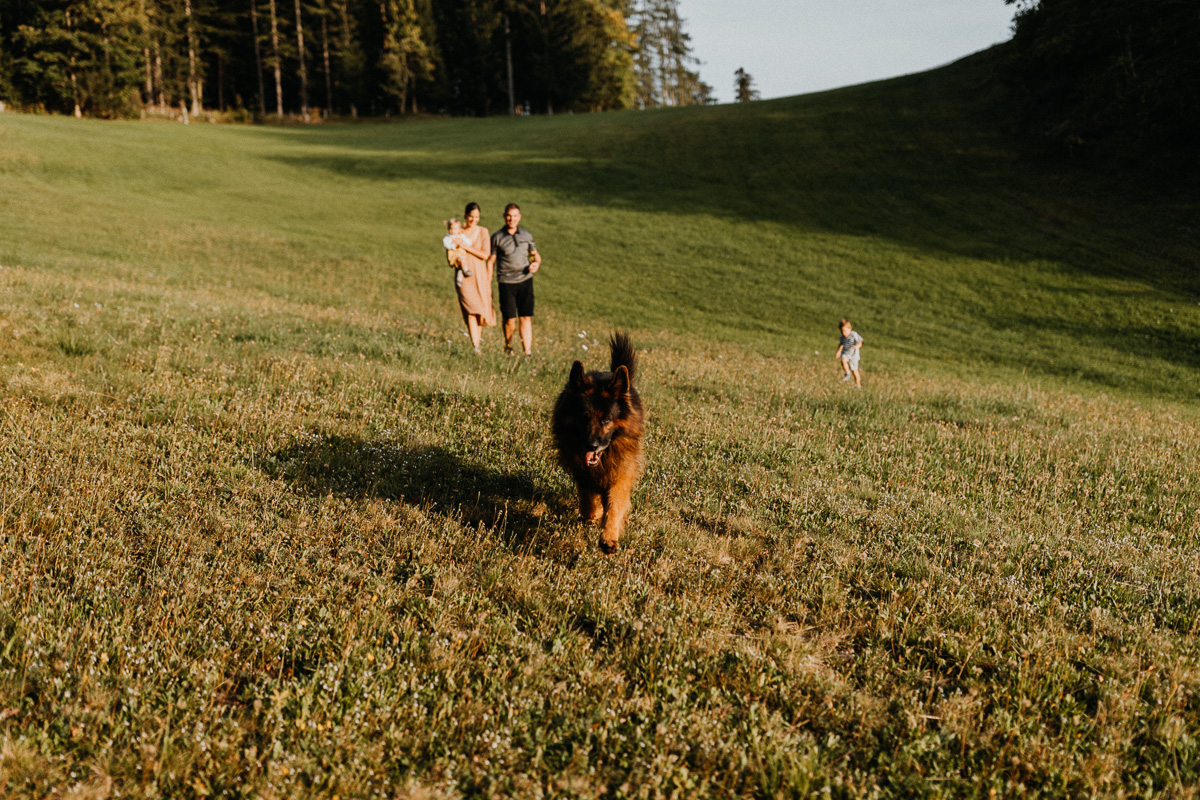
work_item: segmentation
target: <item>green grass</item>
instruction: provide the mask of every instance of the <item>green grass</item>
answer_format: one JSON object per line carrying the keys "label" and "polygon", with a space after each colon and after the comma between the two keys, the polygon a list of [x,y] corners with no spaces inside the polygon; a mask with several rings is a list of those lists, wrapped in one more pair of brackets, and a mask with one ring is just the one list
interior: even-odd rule
{"label": "green grass", "polygon": [[[1200,227],[1193,187],[1160,190],[1145,171],[1041,163],[1015,146],[987,103],[986,58],[930,74],[819,95],[735,107],[587,116],[269,129],[0,116],[0,793],[6,797],[735,796],[1192,796],[1200,779],[1200,585],[1200,414]],[[549,452],[548,410],[573,358],[602,365],[607,332],[620,325],[642,349],[641,390],[650,410],[649,459],[620,555],[604,558],[571,507],[572,489]],[[507,361],[490,329],[481,360],[470,353],[439,251],[440,220],[477,199],[493,228],[505,201],[518,200],[543,252],[535,359]],[[831,360],[842,314],[863,332],[865,392],[846,391]]]}

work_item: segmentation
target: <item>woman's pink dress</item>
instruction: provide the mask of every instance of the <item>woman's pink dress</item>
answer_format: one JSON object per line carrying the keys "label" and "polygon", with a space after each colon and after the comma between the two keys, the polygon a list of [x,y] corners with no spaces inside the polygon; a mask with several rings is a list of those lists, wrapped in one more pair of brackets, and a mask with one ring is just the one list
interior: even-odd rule
{"label": "woman's pink dress", "polygon": [[[472,275],[463,278],[461,285],[457,289],[459,303],[464,315],[478,315],[483,326],[495,326],[495,317],[492,299],[492,274],[485,260],[464,252],[462,256],[462,265]],[[463,232],[467,239],[469,247],[477,252],[490,254],[490,233],[485,227],[477,225]]]}

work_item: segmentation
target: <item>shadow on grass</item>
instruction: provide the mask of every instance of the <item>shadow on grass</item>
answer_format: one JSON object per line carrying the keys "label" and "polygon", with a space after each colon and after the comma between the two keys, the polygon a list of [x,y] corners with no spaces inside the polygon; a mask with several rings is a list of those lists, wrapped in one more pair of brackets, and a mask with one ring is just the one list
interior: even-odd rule
{"label": "shadow on grass", "polygon": [[[1107,350],[1145,359],[1149,363],[1160,362],[1193,370],[1200,370],[1200,335],[1170,320],[1154,320],[1158,325],[1132,323],[1126,324],[1096,324],[1085,325],[1049,315],[1010,314],[992,316],[992,326],[998,329],[1035,329],[1058,335],[1098,350]],[[1193,397],[1192,392],[1185,392],[1184,396]],[[1168,388],[1164,386],[1163,393],[1170,394]]]}
{"label": "shadow on grass", "polygon": [[[705,214],[753,221],[779,220],[800,230],[882,239],[932,255],[946,254],[989,261],[1053,261],[1082,274],[1127,279],[1190,299],[1200,299],[1200,276],[1193,257],[1200,231],[1190,220],[1191,188],[1167,197],[1141,173],[1041,161],[1023,150],[996,86],[994,56],[983,53],[937,71],[822,94],[730,106],[523,120],[433,120],[401,125],[331,126],[314,131],[282,129],[275,134],[304,149],[272,158],[290,166],[371,181],[421,181],[503,191],[514,196],[546,191],[583,205],[653,214]],[[485,209],[485,224],[496,225],[496,209]]]}
{"label": "shadow on grass", "polygon": [[266,474],[289,482],[303,492],[316,496],[333,495],[352,499],[377,498],[410,505],[462,520],[466,525],[481,525],[496,531],[512,550],[539,553],[547,538],[538,538],[542,527],[569,519],[569,510],[562,498],[533,482],[532,471],[505,472],[467,461],[443,448],[431,446],[407,447],[350,437],[314,435],[274,453],[257,466]]}

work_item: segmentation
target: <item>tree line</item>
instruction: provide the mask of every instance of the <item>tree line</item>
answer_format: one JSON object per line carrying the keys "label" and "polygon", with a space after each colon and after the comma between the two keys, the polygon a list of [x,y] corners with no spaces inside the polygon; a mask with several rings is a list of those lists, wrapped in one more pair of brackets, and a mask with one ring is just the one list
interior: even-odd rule
{"label": "tree line", "polygon": [[265,116],[370,115],[429,112],[457,114],[554,113],[711,103],[712,89],[701,80],[677,0],[0,0],[0,99],[11,105],[106,118],[137,116],[147,110],[188,115],[215,110]]}
{"label": "tree line", "polygon": [[1200,8],[1197,0],[1005,0],[1017,8],[1009,69],[1022,98],[1026,125],[1051,142],[1071,147],[1107,140],[1158,142],[1196,147],[1200,144]]}

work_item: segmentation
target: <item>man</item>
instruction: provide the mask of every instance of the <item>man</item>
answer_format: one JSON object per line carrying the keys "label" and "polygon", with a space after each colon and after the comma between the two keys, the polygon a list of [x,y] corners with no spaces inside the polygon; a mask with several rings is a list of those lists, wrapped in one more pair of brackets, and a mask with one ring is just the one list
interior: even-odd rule
{"label": "man", "polygon": [[504,321],[505,353],[512,354],[512,337],[519,325],[520,337],[524,355],[532,355],[532,319],[534,311],[533,275],[538,272],[542,261],[531,234],[519,225],[522,216],[518,204],[510,203],[505,209],[505,227],[495,232],[491,238],[492,253],[488,260],[489,268],[495,272],[499,286],[499,299]]}

